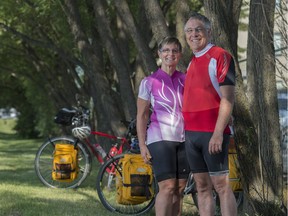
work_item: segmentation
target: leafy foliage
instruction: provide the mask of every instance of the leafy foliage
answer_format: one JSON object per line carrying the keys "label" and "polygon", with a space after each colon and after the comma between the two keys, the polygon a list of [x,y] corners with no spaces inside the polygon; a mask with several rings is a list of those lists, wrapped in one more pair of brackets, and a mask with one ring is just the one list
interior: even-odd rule
{"label": "leafy foliage", "polygon": [[[109,51],[99,37],[100,26],[96,23],[93,5],[89,2],[78,1],[73,12],[71,6],[62,1],[53,0],[53,1],[38,0],[34,1],[19,1],[13,2],[5,1],[0,3],[0,35],[1,39],[0,54],[1,59],[0,74],[1,78],[0,87],[2,93],[1,104],[16,108],[20,113],[16,128],[20,135],[26,137],[47,135],[56,130],[51,120],[58,109],[64,106],[68,107],[73,105],[75,92],[87,97],[95,98],[93,103],[107,103],[108,98],[104,101],[98,99],[102,92],[108,92],[108,96],[114,98],[121,104],[120,96],[130,100],[128,96],[122,96],[119,75],[108,54]],[[128,57],[129,71],[125,71],[133,84],[133,91],[137,90],[140,77],[135,75],[139,54],[139,50],[131,39],[124,23],[120,24],[117,10],[114,5],[113,1],[108,1],[105,6],[105,14],[113,34],[113,40],[118,41],[119,49],[124,43],[128,45],[128,52],[121,50],[122,54]],[[145,41],[154,40],[148,25],[144,27],[143,22],[143,4],[133,1],[128,1],[130,11],[136,22],[142,25],[149,34],[145,35]],[[171,27],[176,25],[174,17],[176,13],[173,2],[162,1],[161,5],[166,15],[167,21]],[[95,79],[95,73],[103,73],[108,82],[106,87],[100,87]],[[101,110],[100,105],[96,105],[99,111],[97,115],[100,120],[108,109]],[[191,8],[195,7],[199,9],[202,4],[195,0],[190,2]],[[85,46],[90,46],[91,51],[88,57],[84,52]],[[91,60],[99,65],[89,69]],[[122,106],[117,107],[120,113],[125,113]],[[130,103],[130,107],[135,107],[134,103]],[[97,89],[98,94],[90,89]],[[84,45],[86,39],[90,44]],[[175,32],[175,26],[170,30]],[[122,31],[125,37],[120,36]],[[125,119],[130,115],[125,114]],[[95,54],[97,58],[90,56]],[[137,92],[133,92],[134,97]]]}

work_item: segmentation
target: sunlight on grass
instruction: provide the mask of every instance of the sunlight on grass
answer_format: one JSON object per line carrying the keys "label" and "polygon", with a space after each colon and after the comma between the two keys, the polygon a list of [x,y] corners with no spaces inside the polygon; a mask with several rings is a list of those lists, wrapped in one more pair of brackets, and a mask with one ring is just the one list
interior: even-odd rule
{"label": "sunlight on grass", "polygon": [[[97,201],[97,195],[96,195],[94,190],[80,189],[74,190],[76,189],[56,189],[46,188],[42,186],[25,185],[25,184],[17,186],[17,190],[13,191],[13,189],[15,189],[15,185],[13,184],[5,183],[7,184],[0,184],[0,188],[1,194],[10,193],[12,190],[13,192],[13,196],[19,197],[23,196],[29,199],[42,199],[47,201],[52,200],[58,202],[65,201],[68,197],[71,202],[77,202],[83,200],[88,200],[88,198],[92,198]],[[4,199],[9,199],[9,196]]]}
{"label": "sunlight on grass", "polygon": [[[110,212],[104,208],[98,197],[95,186],[99,165],[99,163],[93,158],[92,172],[84,182],[78,189],[54,189],[48,188],[41,183],[34,170],[34,160],[38,149],[44,140],[21,140],[15,136],[15,132],[11,129],[15,123],[15,120],[7,119],[6,123],[0,118],[0,215],[3,216],[64,216],[80,216],[84,215],[115,216],[116,213]],[[192,198],[187,196],[184,205],[182,216],[193,216],[193,207],[191,203]],[[155,215],[154,210],[145,215],[151,216]]]}
{"label": "sunlight on grass", "polygon": [[116,215],[106,210],[99,201],[95,187],[95,183],[98,170],[98,164],[94,165],[91,174],[79,189],[53,189],[45,187],[38,178],[34,170],[34,160],[38,149],[44,140],[21,140],[15,136],[15,132],[11,128],[15,125],[15,120],[11,119],[4,120],[0,118],[0,215],[3,216],[62,216],[97,215],[105,216]]}
{"label": "sunlight on grass", "polygon": [[9,119],[0,119],[0,132],[3,133],[10,134],[14,134],[16,133],[13,129],[16,123],[16,119],[15,118],[11,118]]}
{"label": "sunlight on grass", "polygon": [[5,184],[0,184],[0,208],[5,215],[5,211],[9,215],[11,211],[18,213],[21,215],[93,215],[93,212],[99,212],[99,215],[114,215],[112,214],[107,214],[107,211],[103,207],[99,208],[101,205],[98,200],[96,193],[96,191],[91,188],[79,189],[78,190],[68,189],[63,190],[59,189],[52,189],[41,186],[36,187],[32,185],[16,185],[7,183]]}

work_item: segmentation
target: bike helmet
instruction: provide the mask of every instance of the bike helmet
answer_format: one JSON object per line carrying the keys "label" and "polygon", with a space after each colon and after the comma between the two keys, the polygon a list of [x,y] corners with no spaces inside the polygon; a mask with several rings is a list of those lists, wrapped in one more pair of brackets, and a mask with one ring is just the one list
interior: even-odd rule
{"label": "bike helmet", "polygon": [[80,139],[84,139],[88,137],[89,136],[91,132],[91,128],[88,126],[84,126],[80,127],[76,127],[72,129],[73,136],[74,136]]}

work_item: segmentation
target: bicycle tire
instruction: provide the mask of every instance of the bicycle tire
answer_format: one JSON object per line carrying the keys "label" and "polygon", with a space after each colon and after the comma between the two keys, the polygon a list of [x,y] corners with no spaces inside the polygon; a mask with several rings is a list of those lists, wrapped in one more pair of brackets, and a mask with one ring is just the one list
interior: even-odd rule
{"label": "bicycle tire", "polygon": [[[112,212],[115,212],[126,215],[140,215],[146,213],[152,209],[155,203],[155,200],[157,188],[157,184],[155,178],[154,178],[153,182],[154,194],[153,198],[143,203],[136,205],[128,205],[118,204],[116,194],[117,194],[116,181],[115,171],[116,169],[121,172],[122,168],[119,160],[124,157],[124,154],[120,154],[110,159],[103,164],[100,169],[97,177],[96,184],[96,188],[98,196],[101,202],[106,209]],[[108,173],[107,170],[111,170]]]}
{"label": "bicycle tire", "polygon": [[77,143],[78,151],[78,157],[79,171],[76,179],[70,182],[62,182],[52,179],[53,155],[56,143],[62,143],[74,145],[76,139],[67,137],[55,137],[50,139],[42,144],[38,150],[36,154],[35,161],[34,160],[35,171],[38,177],[43,184],[51,188],[76,188],[82,184],[89,174],[91,170],[92,161],[91,159],[91,155],[89,151],[85,145],[80,142]]}

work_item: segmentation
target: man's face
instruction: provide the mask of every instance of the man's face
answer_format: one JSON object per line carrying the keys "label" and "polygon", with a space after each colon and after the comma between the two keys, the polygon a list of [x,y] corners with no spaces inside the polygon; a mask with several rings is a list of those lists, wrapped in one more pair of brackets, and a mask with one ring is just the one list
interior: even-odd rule
{"label": "man's face", "polygon": [[193,52],[198,52],[205,48],[208,43],[209,43],[210,39],[211,32],[210,29],[206,29],[203,22],[197,19],[189,19],[186,24],[185,26],[185,30],[186,40],[188,44]]}

